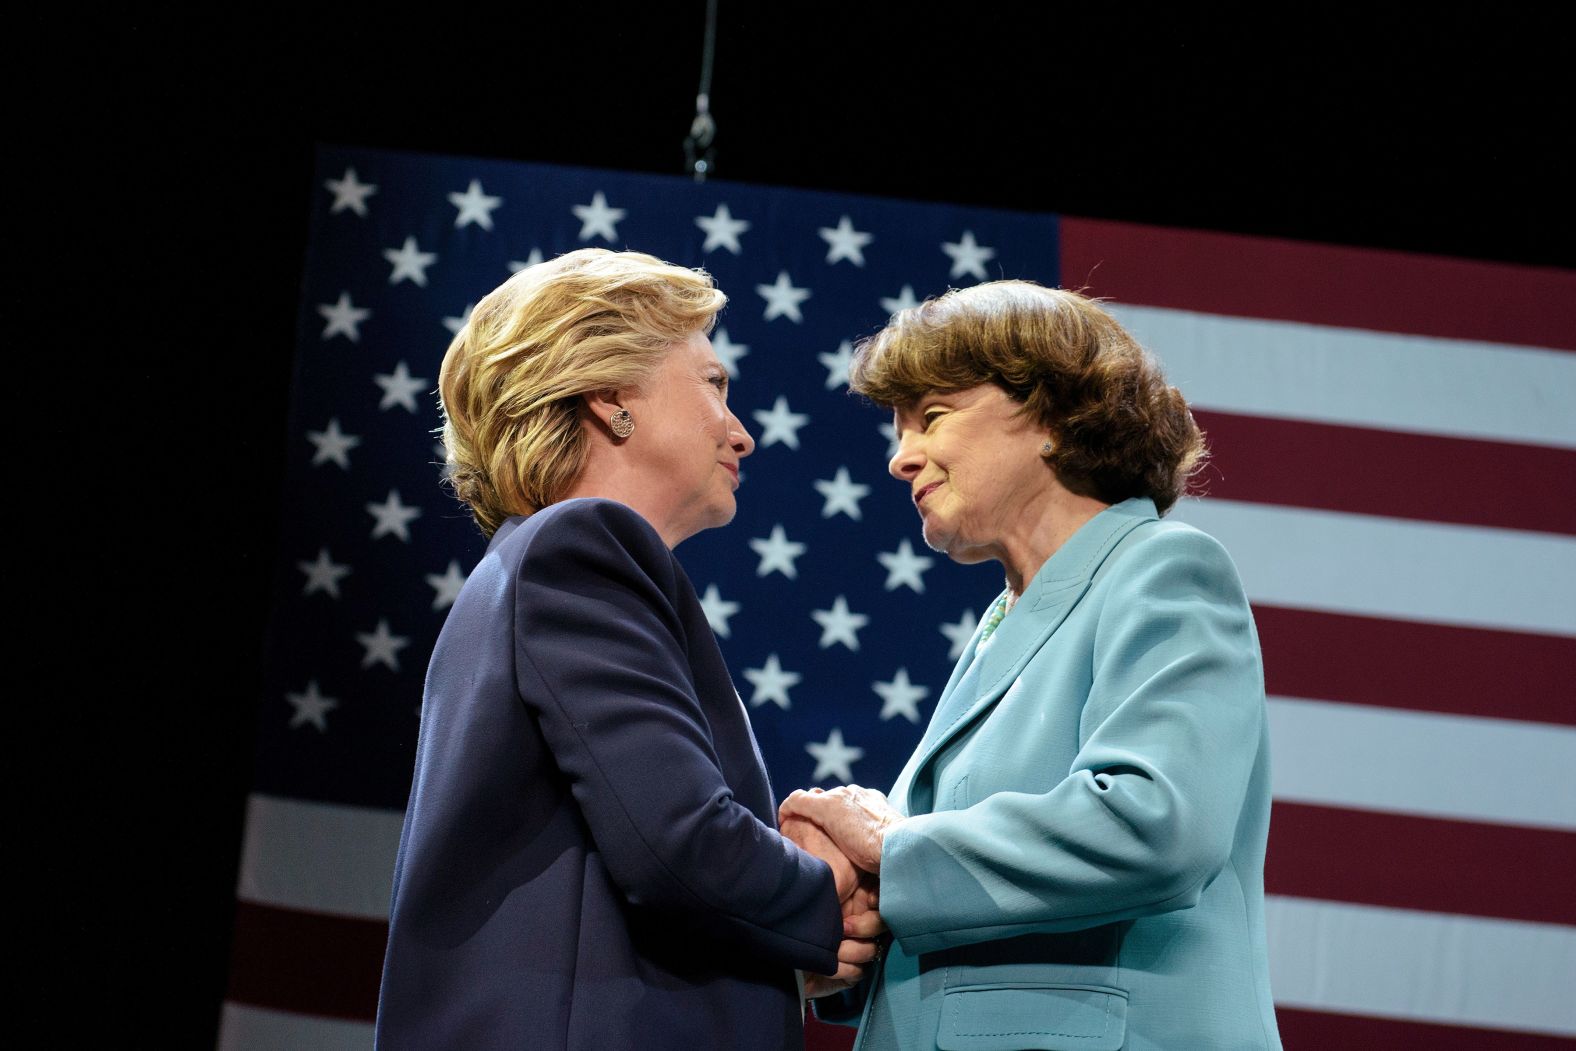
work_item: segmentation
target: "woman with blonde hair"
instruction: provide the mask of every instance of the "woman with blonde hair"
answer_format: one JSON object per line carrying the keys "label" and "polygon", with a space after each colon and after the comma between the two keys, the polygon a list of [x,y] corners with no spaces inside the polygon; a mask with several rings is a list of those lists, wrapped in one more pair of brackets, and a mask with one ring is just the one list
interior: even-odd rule
{"label": "woman with blonde hair", "polygon": [[1218,541],[1162,517],[1185,491],[1205,449],[1181,392],[1167,384],[1155,362],[1100,305],[1073,292],[1006,280],[956,291],[901,313],[856,352],[851,387],[892,410],[900,445],[889,472],[910,491],[928,545],[962,563],[999,562],[1006,585],[964,650],[921,742],[887,797],[857,786],[792,794],[781,813],[818,824],[862,869],[879,873],[881,913],[896,940],[874,976],[856,1045],[861,1051],[1279,1049],[1263,923],[1263,876],[1270,793],[1263,677],[1252,615],[1233,564]]}
{"label": "woman with blonde hair", "polygon": [[727,406],[728,377],[705,335],[726,299],[706,275],[641,254],[586,249],[525,269],[481,301],[447,352],[439,378],[450,481],[491,543],[452,608],[434,651],[426,682],[416,768],[399,851],[377,1024],[377,1045],[386,1049],[802,1048],[802,1016],[795,970],[850,980],[873,955],[874,912],[850,922],[865,939],[845,939],[841,904],[857,900],[854,872],[822,837],[819,858],[778,834],[774,800],[746,716],[692,586],[670,550],[685,538],[733,519],[740,461],[755,444]]}

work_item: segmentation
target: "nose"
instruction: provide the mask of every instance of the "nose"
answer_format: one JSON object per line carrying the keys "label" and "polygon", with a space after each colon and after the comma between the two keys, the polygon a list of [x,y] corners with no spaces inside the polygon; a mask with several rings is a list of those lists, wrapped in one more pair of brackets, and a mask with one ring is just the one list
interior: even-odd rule
{"label": "nose", "polygon": [[755,449],[755,441],[738,418],[730,410],[728,435],[730,445],[741,459],[750,455]]}
{"label": "nose", "polygon": [[920,443],[913,431],[903,431],[899,439],[899,447],[897,453],[890,459],[888,467],[889,474],[897,480],[906,482],[910,481],[922,470],[925,461],[920,448]]}

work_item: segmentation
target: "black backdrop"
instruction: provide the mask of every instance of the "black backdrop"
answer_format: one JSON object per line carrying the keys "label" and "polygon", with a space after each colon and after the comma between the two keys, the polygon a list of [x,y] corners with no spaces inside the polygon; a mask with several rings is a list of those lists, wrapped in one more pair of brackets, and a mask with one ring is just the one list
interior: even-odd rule
{"label": "black backdrop", "polygon": [[[12,740],[22,774],[13,804],[29,849],[11,854],[30,891],[14,904],[40,935],[15,950],[44,996],[27,1003],[71,1045],[92,1030],[120,1046],[211,1046],[222,989],[282,467],[294,311],[307,219],[312,145],[319,140],[677,174],[700,67],[704,0],[658,5],[574,5],[566,13],[487,15],[434,6],[411,16],[120,15],[113,25],[60,16],[12,15],[3,76],[23,146],[8,164],[15,278],[3,289],[19,461],[11,519],[34,528],[14,549],[13,611],[22,618]],[[980,3],[940,14],[722,0],[713,90],[719,176],[734,180],[969,203],[1566,267],[1576,265],[1566,141],[1574,91],[1572,52],[1551,16],[1501,7],[1409,17],[1303,8],[1230,21],[1197,13],[988,12]]]}

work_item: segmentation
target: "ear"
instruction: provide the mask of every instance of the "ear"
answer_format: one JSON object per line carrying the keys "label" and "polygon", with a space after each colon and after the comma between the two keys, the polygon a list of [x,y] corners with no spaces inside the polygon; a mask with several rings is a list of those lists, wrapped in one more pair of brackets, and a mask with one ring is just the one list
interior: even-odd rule
{"label": "ear", "polygon": [[610,390],[602,390],[584,393],[582,399],[585,410],[598,420],[604,430],[610,430],[610,418],[613,413],[625,408],[625,392]]}

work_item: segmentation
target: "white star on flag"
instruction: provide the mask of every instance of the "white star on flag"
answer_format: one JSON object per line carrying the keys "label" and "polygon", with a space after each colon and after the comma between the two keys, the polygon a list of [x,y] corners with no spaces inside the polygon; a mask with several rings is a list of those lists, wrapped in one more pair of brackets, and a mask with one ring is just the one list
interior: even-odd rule
{"label": "white star on flag", "polygon": [[719,203],[712,217],[699,216],[693,221],[707,234],[701,251],[709,252],[718,247],[725,247],[733,254],[738,255],[743,250],[738,236],[752,227],[750,222],[733,218],[727,204]]}
{"label": "white star on flag", "polygon": [[367,216],[366,198],[377,192],[377,185],[360,183],[355,168],[346,168],[345,175],[339,180],[330,179],[325,181],[325,186],[334,194],[334,200],[331,206],[331,214],[348,209],[363,217]]}
{"label": "white star on flag", "polygon": [[483,192],[479,180],[472,179],[464,194],[455,192],[447,194],[448,199],[458,210],[454,227],[459,228],[473,222],[489,231],[493,229],[491,213],[503,204],[502,197],[488,195]]}
{"label": "white star on flag", "polygon": [[905,283],[897,297],[884,297],[880,299],[880,306],[890,315],[894,315],[904,310],[910,309],[919,305],[920,301],[916,296],[911,285]]}
{"label": "white star on flag", "polygon": [[868,624],[869,619],[867,615],[851,612],[844,596],[839,594],[830,610],[813,610],[810,616],[823,628],[818,647],[826,649],[837,643],[841,643],[854,652],[859,650],[859,644],[856,632]]}
{"label": "white star on flag", "polygon": [[811,290],[794,286],[786,270],[782,270],[774,284],[756,284],[756,290],[766,301],[764,320],[771,320],[777,317],[786,316],[795,323],[802,323],[802,316],[799,305],[811,296]]}
{"label": "white star on flag", "polygon": [[474,303],[467,303],[459,317],[447,316],[443,318],[443,323],[452,335],[457,335],[469,321],[474,310]]}
{"label": "white star on flag", "polygon": [[825,381],[825,389],[830,390],[849,384],[849,372],[853,350],[852,343],[846,340],[841,342],[836,352],[818,354],[818,362],[829,371]]}
{"label": "white star on flag", "polygon": [[385,249],[382,256],[394,266],[389,279],[389,284],[396,284],[405,279],[409,279],[419,286],[425,287],[427,283],[426,268],[432,265],[438,258],[435,253],[423,252],[419,250],[415,237],[409,235],[400,249]]}
{"label": "white star on flag", "polygon": [[579,241],[588,241],[594,236],[599,236],[610,242],[614,242],[617,238],[616,223],[622,220],[627,214],[624,209],[609,207],[602,191],[596,191],[590,205],[574,205],[571,210],[582,223],[578,236]]}
{"label": "white star on flag", "polygon": [[872,689],[882,698],[883,706],[879,716],[882,721],[889,720],[892,716],[900,714],[910,722],[917,724],[920,720],[917,704],[928,695],[928,688],[911,683],[906,668],[898,668],[891,682],[872,682]]}
{"label": "white star on flag", "polygon": [[311,465],[316,466],[331,460],[342,468],[348,470],[350,466],[348,451],[362,443],[360,437],[341,432],[337,418],[331,418],[324,431],[308,431],[307,438],[316,446]]}
{"label": "white star on flag", "polygon": [[792,580],[798,576],[794,560],[805,552],[806,548],[804,544],[788,540],[782,526],[775,524],[768,539],[751,539],[748,544],[760,557],[756,576],[763,577],[776,570]]}
{"label": "white star on flag", "polygon": [[402,504],[397,490],[390,490],[389,496],[383,504],[371,503],[366,504],[366,509],[377,520],[371,534],[372,540],[391,533],[407,544],[410,539],[408,524],[423,514],[419,507]]}
{"label": "white star on flag", "polygon": [[387,620],[381,618],[373,633],[356,633],[356,639],[366,649],[361,663],[361,668],[367,668],[376,663],[381,663],[393,671],[399,672],[398,651],[409,644],[409,638],[391,634]]}
{"label": "white star on flag", "polygon": [[745,668],[743,674],[754,687],[750,701],[751,707],[757,707],[769,701],[786,710],[792,706],[787,691],[801,681],[802,677],[799,673],[786,671],[781,667],[777,653],[769,654],[763,668]]}
{"label": "white star on flag", "polygon": [[360,342],[359,324],[371,316],[372,311],[367,308],[359,308],[354,306],[347,291],[343,291],[335,304],[319,304],[317,310],[327,321],[321,336],[324,341],[341,334],[353,342]]}
{"label": "white star on flag", "polygon": [[866,264],[861,250],[873,240],[873,235],[858,231],[853,227],[850,217],[843,214],[836,228],[821,227],[818,234],[830,246],[825,260],[829,265],[845,259],[860,267]]}
{"label": "white star on flag", "polygon": [[399,361],[393,374],[376,374],[373,381],[385,391],[379,403],[379,409],[385,411],[395,405],[399,405],[414,414],[419,411],[414,395],[425,387],[429,381],[411,375],[405,362]]}
{"label": "white star on flag", "polygon": [[337,599],[340,594],[338,584],[341,579],[351,573],[351,569],[348,565],[334,563],[327,548],[323,547],[315,562],[301,561],[297,563],[299,569],[308,576],[303,589],[303,595],[310,595],[318,591],[322,591]]}
{"label": "white star on flag", "polygon": [[859,501],[870,493],[869,485],[853,482],[846,467],[840,466],[832,480],[816,480],[813,484],[824,499],[822,518],[829,518],[838,513],[843,513],[855,520],[861,520]]}
{"label": "white star on flag", "polygon": [[759,441],[762,447],[769,447],[780,441],[792,449],[799,449],[798,430],[809,422],[810,416],[791,411],[785,397],[778,395],[771,410],[755,410],[752,414],[754,419],[761,424],[763,429]]}
{"label": "white star on flag", "polygon": [[526,268],[537,264],[543,261],[543,254],[539,248],[533,248],[525,260],[510,260],[507,265],[511,273],[516,273]]}
{"label": "white star on flag", "polygon": [[966,229],[958,243],[943,242],[942,249],[953,261],[949,277],[955,278],[968,273],[983,281],[989,277],[984,264],[996,256],[996,251],[992,248],[978,245],[972,232]]}
{"label": "white star on flag", "polygon": [[338,700],[321,695],[318,683],[314,680],[310,680],[304,693],[286,693],[286,700],[295,710],[288,726],[293,729],[307,723],[311,723],[321,732],[327,732],[326,714],[338,706]]}
{"label": "white star on flag", "polygon": [[444,574],[429,574],[425,576],[426,581],[436,592],[431,608],[436,612],[450,607],[458,597],[467,577],[461,570],[457,560],[451,560]]}
{"label": "white star on flag", "polygon": [[960,657],[979,624],[979,617],[971,611],[964,611],[956,623],[945,623],[939,626],[939,631],[946,636],[950,643],[948,659],[955,661]]}
{"label": "white star on flag", "polygon": [[923,593],[924,585],[921,574],[935,563],[933,558],[916,555],[908,539],[902,539],[896,552],[878,552],[876,558],[889,571],[884,586],[889,592],[906,584],[916,592]]}
{"label": "white star on flag", "polygon": [[854,782],[851,764],[864,757],[864,749],[845,744],[840,728],[833,728],[825,743],[808,742],[805,747],[818,763],[810,779],[815,783],[834,777],[838,781],[845,784]]}
{"label": "white star on flag", "polygon": [[729,618],[737,613],[741,607],[740,603],[724,600],[715,584],[708,584],[706,591],[699,601],[712,630],[718,637],[728,638],[730,634]]}
{"label": "white star on flag", "polygon": [[738,379],[738,360],[749,353],[749,348],[747,344],[734,343],[728,335],[726,328],[718,327],[711,338],[712,348],[731,379]]}
{"label": "white star on flag", "polygon": [[900,449],[900,443],[894,423],[886,422],[880,425],[878,430],[888,443],[886,455],[888,459],[896,456]]}

